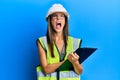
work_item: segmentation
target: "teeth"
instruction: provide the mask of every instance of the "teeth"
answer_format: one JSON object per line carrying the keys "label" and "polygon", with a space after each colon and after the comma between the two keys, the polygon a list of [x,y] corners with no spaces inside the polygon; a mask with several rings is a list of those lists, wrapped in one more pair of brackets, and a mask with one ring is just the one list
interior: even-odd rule
{"label": "teeth", "polygon": [[61,25],[61,23],[57,23],[57,25]]}

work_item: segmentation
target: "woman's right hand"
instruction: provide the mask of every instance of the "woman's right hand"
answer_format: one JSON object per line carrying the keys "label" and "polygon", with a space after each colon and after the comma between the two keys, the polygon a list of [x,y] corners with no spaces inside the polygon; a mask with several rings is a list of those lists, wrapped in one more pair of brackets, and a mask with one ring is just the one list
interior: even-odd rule
{"label": "woman's right hand", "polygon": [[56,71],[64,62],[64,60],[60,62],[51,64],[48,64],[47,61],[46,54],[40,43],[38,41],[38,51],[41,65],[42,69],[46,75],[47,74],[48,74]]}

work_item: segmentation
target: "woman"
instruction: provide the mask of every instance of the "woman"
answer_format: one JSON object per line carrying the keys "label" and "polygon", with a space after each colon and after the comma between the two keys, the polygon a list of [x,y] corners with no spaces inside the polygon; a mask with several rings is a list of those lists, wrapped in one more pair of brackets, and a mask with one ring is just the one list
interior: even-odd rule
{"label": "woman", "polygon": [[[38,80],[80,80],[80,75],[82,72],[82,65],[78,62],[79,57],[76,53],[72,53],[79,47],[80,47],[81,40],[79,39],[74,38],[70,36],[69,37],[68,30],[68,21],[69,15],[65,8],[60,4],[54,4],[49,10],[47,14],[46,19],[48,23],[48,27],[46,36],[42,37],[41,37],[37,40],[39,56],[41,65],[36,67],[37,71]],[[72,64],[73,68],[73,69],[66,68],[66,70],[62,70],[58,68],[68,59]]]}

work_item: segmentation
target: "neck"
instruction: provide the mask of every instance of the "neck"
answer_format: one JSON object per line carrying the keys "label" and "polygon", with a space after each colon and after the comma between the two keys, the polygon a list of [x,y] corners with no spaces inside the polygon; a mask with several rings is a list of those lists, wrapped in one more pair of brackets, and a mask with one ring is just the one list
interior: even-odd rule
{"label": "neck", "polygon": [[63,40],[63,34],[61,33],[57,33],[56,35],[55,33],[53,37],[55,38],[53,38],[55,42],[57,42]]}

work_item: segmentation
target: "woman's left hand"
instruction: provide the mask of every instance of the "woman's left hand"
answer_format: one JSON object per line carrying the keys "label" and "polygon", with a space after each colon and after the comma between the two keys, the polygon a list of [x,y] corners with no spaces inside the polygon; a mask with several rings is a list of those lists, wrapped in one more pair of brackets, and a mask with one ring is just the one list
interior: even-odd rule
{"label": "woman's left hand", "polygon": [[68,58],[68,59],[71,63],[75,63],[78,62],[79,56],[75,53],[70,53],[67,58]]}
{"label": "woman's left hand", "polygon": [[70,53],[70,55],[69,53],[67,57],[68,59],[73,65],[74,69],[77,74],[81,74],[82,72],[82,66],[79,62],[78,60],[80,57],[75,53]]}

